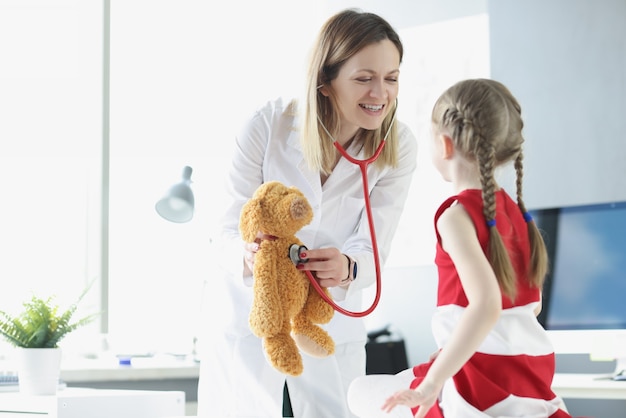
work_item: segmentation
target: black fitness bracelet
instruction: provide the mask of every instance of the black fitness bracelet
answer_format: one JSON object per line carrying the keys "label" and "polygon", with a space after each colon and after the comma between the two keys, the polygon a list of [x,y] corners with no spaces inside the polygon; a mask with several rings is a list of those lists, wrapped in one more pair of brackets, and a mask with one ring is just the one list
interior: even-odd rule
{"label": "black fitness bracelet", "polygon": [[348,264],[348,276],[342,281],[353,281],[356,279],[358,270],[356,261],[355,261],[350,257],[349,256],[344,254],[347,260]]}

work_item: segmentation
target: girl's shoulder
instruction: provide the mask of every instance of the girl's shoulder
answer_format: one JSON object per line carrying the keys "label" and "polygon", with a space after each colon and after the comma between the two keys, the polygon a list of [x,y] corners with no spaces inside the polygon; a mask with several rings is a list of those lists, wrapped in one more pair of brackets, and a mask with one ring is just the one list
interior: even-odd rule
{"label": "girl's shoulder", "polygon": [[[438,231],[437,224],[444,213],[448,212],[449,215],[454,212],[466,212],[474,222],[482,213],[482,205],[481,192],[480,190],[468,189],[449,197],[442,202],[436,211],[434,218],[435,230]],[[455,207],[454,211],[448,211],[451,207]]]}
{"label": "girl's shoulder", "polygon": [[475,209],[478,205],[477,209],[482,211],[482,195],[480,190],[476,189],[468,189],[448,198],[442,202],[436,212],[436,219],[444,212],[449,208],[459,202],[466,210],[470,210]]}

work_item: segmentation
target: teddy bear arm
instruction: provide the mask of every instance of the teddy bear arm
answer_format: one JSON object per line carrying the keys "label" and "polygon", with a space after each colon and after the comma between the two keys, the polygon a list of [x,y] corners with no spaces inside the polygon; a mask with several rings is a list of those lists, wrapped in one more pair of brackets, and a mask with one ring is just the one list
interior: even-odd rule
{"label": "teddy bear arm", "polygon": [[280,332],[283,326],[283,322],[282,301],[279,295],[278,284],[276,278],[277,271],[275,261],[271,255],[263,257],[257,256],[254,266],[254,294],[252,307],[250,315],[250,324],[251,328],[256,335],[260,337],[272,336]]}

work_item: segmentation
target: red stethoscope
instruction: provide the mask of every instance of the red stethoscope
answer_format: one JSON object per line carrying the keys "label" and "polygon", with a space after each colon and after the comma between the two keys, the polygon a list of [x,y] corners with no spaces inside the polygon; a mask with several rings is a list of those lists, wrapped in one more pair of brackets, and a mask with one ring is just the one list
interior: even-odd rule
{"label": "red stethoscope", "polygon": [[[372,156],[367,159],[360,160],[353,157],[337,142],[326,128],[320,120],[321,125],[326,132],[334,140],[333,144],[344,158],[354,164],[359,166],[361,172],[365,205],[368,220],[376,274],[376,291],[374,299],[370,307],[364,311],[356,312],[347,310],[339,306],[333,301],[319,284],[310,271],[306,270],[305,272],[311,283],[325,301],[331,305],[336,311],[351,317],[363,317],[369,315],[377,307],[381,294],[381,269],[377,242],[370,201],[367,171],[368,165],[376,161],[383,149],[387,138],[395,121],[396,112],[394,108],[394,113],[388,131]],[[290,249],[290,257],[295,265],[309,260],[300,258],[300,253],[308,249],[304,246],[299,246],[294,244]]]}

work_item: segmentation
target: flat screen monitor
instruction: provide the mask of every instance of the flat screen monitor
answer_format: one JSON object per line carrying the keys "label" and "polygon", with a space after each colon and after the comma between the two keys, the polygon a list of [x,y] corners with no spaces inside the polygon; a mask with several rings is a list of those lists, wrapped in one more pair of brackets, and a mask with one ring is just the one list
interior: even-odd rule
{"label": "flat screen monitor", "polygon": [[538,227],[544,234],[551,264],[543,291],[543,307],[539,320],[553,338],[556,352],[595,353],[623,361],[626,357],[626,202],[607,203],[537,210],[532,212]]}

